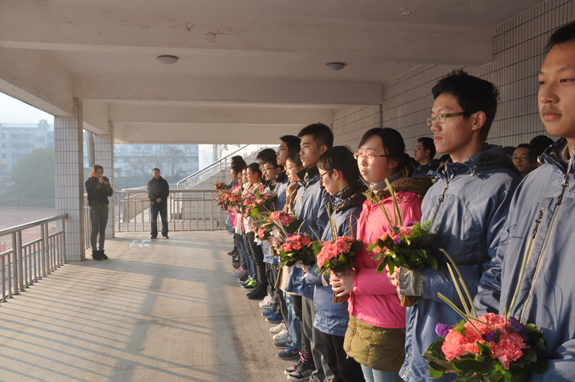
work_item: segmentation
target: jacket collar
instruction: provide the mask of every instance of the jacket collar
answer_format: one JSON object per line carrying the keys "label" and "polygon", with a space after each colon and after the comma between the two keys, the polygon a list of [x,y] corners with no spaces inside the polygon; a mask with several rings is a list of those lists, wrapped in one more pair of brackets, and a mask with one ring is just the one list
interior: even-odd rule
{"label": "jacket collar", "polygon": [[370,184],[370,188],[374,191],[378,191],[386,188],[387,187],[386,182],[386,180],[390,183],[402,177],[402,176],[401,172],[398,172],[378,183],[374,183]]}
{"label": "jacket collar", "polygon": [[276,174],[275,179],[276,184],[285,183],[283,182],[287,179],[287,175],[284,169],[280,173]]}
{"label": "jacket collar", "polygon": [[297,174],[301,181],[302,180],[303,180],[303,184],[307,184],[316,177],[319,176],[319,171],[316,165],[312,167],[304,169]]}
{"label": "jacket collar", "polygon": [[367,197],[363,194],[369,189],[365,185],[358,182],[353,184],[349,185],[341,191],[335,196],[334,207],[335,207],[334,211],[335,213],[345,211],[354,206],[363,204]]}
{"label": "jacket collar", "polygon": [[447,177],[447,174],[452,175],[456,175],[470,173],[470,175],[479,176],[484,171],[497,168],[505,168],[519,175],[520,175],[519,171],[503,150],[501,146],[484,144],[481,150],[466,161],[462,163],[454,163],[450,160],[438,169],[437,172],[441,177]]}

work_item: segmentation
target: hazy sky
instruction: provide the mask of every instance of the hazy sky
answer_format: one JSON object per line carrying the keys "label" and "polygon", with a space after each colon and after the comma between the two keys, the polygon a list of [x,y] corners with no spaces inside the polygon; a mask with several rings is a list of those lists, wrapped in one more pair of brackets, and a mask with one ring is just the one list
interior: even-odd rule
{"label": "hazy sky", "polygon": [[46,119],[50,125],[55,121],[53,116],[26,104],[20,101],[6,95],[0,92],[0,123],[37,123],[39,120]]}

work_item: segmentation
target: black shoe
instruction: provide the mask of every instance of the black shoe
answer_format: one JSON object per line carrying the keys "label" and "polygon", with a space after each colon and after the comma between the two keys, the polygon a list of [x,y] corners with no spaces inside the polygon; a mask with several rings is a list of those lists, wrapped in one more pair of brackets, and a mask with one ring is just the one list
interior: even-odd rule
{"label": "black shoe", "polygon": [[102,259],[101,255],[99,251],[92,251],[92,257],[94,260],[98,260],[98,261],[102,260]]}
{"label": "black shoe", "polygon": [[149,239],[155,239],[158,237],[156,236],[151,235],[150,234]]}
{"label": "black shoe", "polygon": [[238,282],[245,283],[246,280],[247,282],[248,276],[247,274],[243,276],[239,278],[238,277]]}
{"label": "black shoe", "polygon": [[253,300],[260,300],[264,298],[267,294],[267,288],[266,288],[259,286],[247,295],[248,299]]}
{"label": "black shoe", "polygon": [[107,260],[108,258],[108,257],[104,252],[104,250],[101,250],[97,252],[99,253],[102,260]]}
{"label": "black shoe", "polygon": [[228,255],[231,256],[237,255],[237,250],[235,247],[233,250],[228,252]]}
{"label": "black shoe", "polygon": [[240,267],[240,263],[238,261],[237,263],[235,262],[231,264],[233,265],[232,266],[236,269],[238,269]]}
{"label": "black shoe", "polygon": [[169,237],[170,236],[166,235],[162,237],[165,239],[169,239]]}

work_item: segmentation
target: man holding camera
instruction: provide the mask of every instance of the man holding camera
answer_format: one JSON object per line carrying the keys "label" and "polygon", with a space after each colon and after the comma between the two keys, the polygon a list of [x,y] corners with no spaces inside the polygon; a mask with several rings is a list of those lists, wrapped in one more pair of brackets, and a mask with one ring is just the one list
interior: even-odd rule
{"label": "man holding camera", "polygon": [[169,186],[167,181],[161,177],[160,169],[154,168],[152,172],[153,177],[147,184],[148,195],[151,205],[151,230],[150,239],[156,239],[158,234],[157,223],[157,217],[159,211],[162,221],[162,236],[166,239],[168,239],[167,203],[167,199],[169,195]]}

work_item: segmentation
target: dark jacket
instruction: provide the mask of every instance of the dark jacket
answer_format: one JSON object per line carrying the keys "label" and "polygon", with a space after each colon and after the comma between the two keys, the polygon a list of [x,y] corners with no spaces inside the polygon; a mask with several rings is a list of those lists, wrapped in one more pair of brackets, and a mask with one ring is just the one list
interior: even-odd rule
{"label": "dark jacket", "polygon": [[[333,292],[329,282],[329,276],[318,276],[315,270],[316,266],[311,266],[306,279],[308,285],[315,285],[314,296],[315,316],[313,325],[322,332],[332,335],[344,337],[348,326],[349,316],[347,302],[341,303],[333,303]],[[347,187],[339,193],[333,198],[334,212],[332,212],[332,218],[338,231],[334,235],[330,223],[326,228],[322,237],[322,242],[330,241],[338,237],[344,236],[349,237],[351,227],[351,237],[355,237],[357,219],[359,218],[366,197],[363,193],[367,191],[367,187],[358,183]],[[321,277],[325,279],[325,284],[322,282]]]}
{"label": "dark jacket", "polygon": [[428,175],[430,171],[435,172],[436,172],[440,164],[440,161],[434,158],[431,162],[425,165],[421,165],[416,168],[413,173],[412,177],[423,177],[428,176]]}
{"label": "dark jacket", "polygon": [[550,369],[544,373],[531,375],[530,381],[575,381],[575,363],[572,358],[575,353],[575,321],[572,314],[575,303],[575,238],[573,234],[575,202],[575,170],[572,158],[569,164],[562,155],[567,143],[565,139],[560,139],[540,157],[544,164],[526,176],[517,189],[510,207],[506,227],[502,232],[499,248],[490,268],[484,274],[474,303],[482,313],[488,311],[503,314],[510,304],[517,286],[524,256],[530,237],[535,236],[515,305],[511,309],[511,315],[524,324],[535,323],[544,338]]}
{"label": "dark jacket", "polygon": [[[437,323],[456,324],[462,318],[438,297],[439,291],[457,305],[461,304],[446,266],[447,259],[438,249],[444,249],[450,254],[459,268],[473,298],[476,292],[484,268],[495,255],[499,243],[498,234],[504,228],[512,196],[521,178],[516,168],[500,146],[486,146],[481,151],[462,163],[448,163],[440,168],[435,175],[435,183],[425,195],[422,206],[422,222],[432,221],[431,229],[435,234],[434,242],[431,249],[433,255],[439,262],[439,268],[435,270],[430,267],[424,269],[421,284],[423,295],[412,308],[407,308],[406,327],[406,360],[399,375],[407,382],[428,380],[428,365],[421,355],[425,352],[430,344],[438,338],[435,329]],[[445,374],[438,381],[453,380],[454,376]]]}
{"label": "dark jacket", "polygon": [[109,205],[108,197],[113,196],[113,191],[112,187],[108,184],[100,183],[98,178],[94,177],[90,177],[85,183],[86,190],[88,195],[88,202],[89,206],[102,205],[102,204]]}
{"label": "dark jacket", "polygon": [[163,206],[167,205],[167,199],[169,195],[169,187],[168,183],[165,179],[160,176],[157,181],[154,177],[147,183],[148,196],[150,200],[151,205],[158,205],[158,203],[156,201],[157,198],[161,198],[162,202],[159,205]]}

